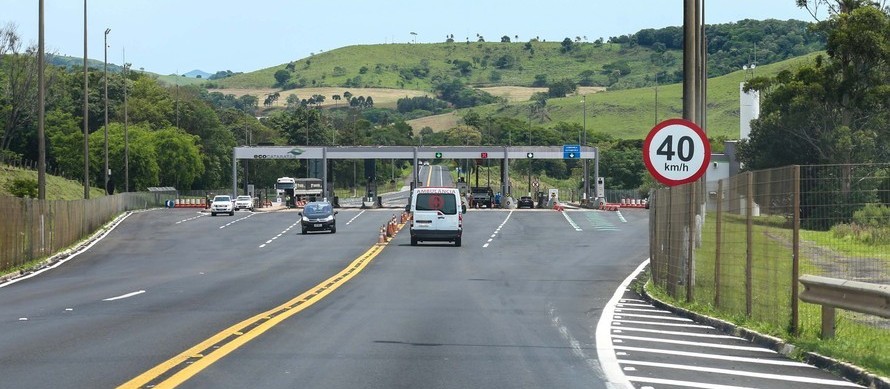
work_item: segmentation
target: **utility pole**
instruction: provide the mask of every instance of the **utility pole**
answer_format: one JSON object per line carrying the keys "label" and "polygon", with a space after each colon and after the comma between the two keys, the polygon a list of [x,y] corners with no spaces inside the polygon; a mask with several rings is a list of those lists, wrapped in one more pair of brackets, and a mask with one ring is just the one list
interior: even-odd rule
{"label": "utility pole", "polygon": [[84,173],[83,181],[84,199],[89,199],[90,184],[89,183],[89,141],[88,118],[88,76],[87,53],[87,0],[84,0],[84,43],[83,66],[84,77],[83,90],[83,134],[84,138],[83,143]]}
{"label": "utility pole", "polygon": [[39,7],[38,68],[38,148],[38,200],[46,200],[46,160],[45,133],[45,59],[44,16],[44,0],[39,0]]}
{"label": "utility pole", "polygon": [[110,176],[108,156],[108,89],[107,66],[107,53],[108,49],[107,40],[108,35],[112,29],[108,28],[105,30],[104,71],[104,115],[105,113],[104,122],[104,169],[103,173],[104,177],[104,187],[107,195],[110,193],[108,186]]}

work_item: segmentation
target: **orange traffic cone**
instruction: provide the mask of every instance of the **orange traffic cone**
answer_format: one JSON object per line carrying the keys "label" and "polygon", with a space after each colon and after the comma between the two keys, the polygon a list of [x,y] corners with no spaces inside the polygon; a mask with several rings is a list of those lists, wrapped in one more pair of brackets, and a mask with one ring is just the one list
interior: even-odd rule
{"label": "orange traffic cone", "polygon": [[381,228],[380,231],[378,238],[377,244],[380,245],[385,244],[386,242],[386,240],[384,232],[384,228]]}

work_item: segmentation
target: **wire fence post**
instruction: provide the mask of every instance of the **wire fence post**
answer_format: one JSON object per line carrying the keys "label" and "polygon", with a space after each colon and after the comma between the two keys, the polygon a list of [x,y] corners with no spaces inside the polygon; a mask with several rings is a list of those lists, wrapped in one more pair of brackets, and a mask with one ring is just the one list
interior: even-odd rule
{"label": "wire fence post", "polygon": [[746,253],[745,276],[746,300],[746,317],[751,317],[753,310],[753,226],[754,192],[753,188],[754,182],[754,172],[747,172],[746,197]]}
{"label": "wire fence post", "polygon": [[800,166],[795,164],[792,168],[793,201],[792,202],[793,206],[792,213],[793,217],[792,232],[792,271],[791,290],[792,294],[791,299],[791,313],[790,334],[799,335],[799,280],[800,272],[799,267],[800,255],[800,207],[801,203],[800,172]]}

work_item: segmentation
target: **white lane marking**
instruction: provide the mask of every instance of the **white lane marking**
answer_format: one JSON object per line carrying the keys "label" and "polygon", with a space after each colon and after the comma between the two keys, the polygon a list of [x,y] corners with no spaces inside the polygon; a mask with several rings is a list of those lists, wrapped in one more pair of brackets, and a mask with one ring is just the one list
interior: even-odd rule
{"label": "white lane marking", "polygon": [[201,213],[198,215],[193,217],[178,221],[174,224],[179,224],[190,221],[206,216],[206,214]]}
{"label": "white lane marking", "polygon": [[628,379],[633,382],[642,382],[667,385],[672,386],[678,386],[705,389],[754,389],[756,388],[748,387],[713,384],[688,381],[653,378],[647,377],[627,376]]}
{"label": "white lane marking", "polygon": [[582,230],[578,224],[573,220],[570,218],[566,212],[561,212],[562,214],[569,223],[575,230],[580,232]]}
{"label": "white lane marking", "polygon": [[621,325],[622,323],[639,324],[658,326],[679,327],[690,328],[713,329],[715,328],[710,326],[705,325],[689,324],[668,323],[656,322],[640,321],[628,320],[617,320],[615,325]]}
{"label": "white lane marking", "polygon": [[653,305],[649,304],[642,304],[624,303],[620,303],[616,305],[619,307],[630,306],[640,307],[655,308]]}
{"label": "white lane marking", "polygon": [[783,381],[789,381],[797,383],[805,383],[820,384],[849,387],[857,387],[861,388],[862,386],[850,382],[838,380],[814,378],[802,376],[796,376],[754,372],[748,371],[712,368],[701,366],[690,366],[674,364],[628,360],[622,360],[621,364],[628,364],[640,366],[646,366],[682,370],[688,370],[700,372],[714,373],[758,378]]}
{"label": "white lane marking", "polygon": [[814,368],[814,366],[794,361],[782,359],[766,359],[746,357],[726,356],[726,355],[702,353],[680,351],[674,350],[657,349],[636,347],[620,346],[616,346],[615,350],[636,351],[644,353],[662,354],[689,357],[729,361],[742,362],[760,364],[786,366]]}
{"label": "white lane marking", "polygon": [[620,211],[616,211],[616,213],[618,217],[622,222],[627,223],[627,221],[621,213]]}
{"label": "white lane marking", "polygon": [[604,373],[599,361],[598,361],[587,354],[584,350],[590,346],[588,345],[583,345],[573,336],[568,328],[562,324],[558,313],[556,309],[552,304],[548,302],[548,310],[551,319],[551,323],[557,330],[560,334],[562,338],[566,340],[569,344],[573,353],[580,359],[584,361],[588,366],[598,376],[603,377]]}
{"label": "white lane marking", "polygon": [[348,225],[351,223],[364,213],[365,213],[366,210],[362,210],[362,211],[352,218],[345,224]]}
{"label": "white lane marking", "polygon": [[697,342],[674,340],[658,338],[644,337],[621,335],[612,335],[613,339],[621,339],[642,341],[645,342],[673,344],[699,347],[723,349],[757,352],[776,354],[776,352],[772,350],[759,347],[749,346],[739,346],[710,343]]}
{"label": "white lane marking", "polygon": [[655,309],[646,309],[632,308],[622,307],[619,303],[619,307],[616,308],[616,312],[641,312],[658,313],[662,313],[669,314],[672,312],[668,311]]}
{"label": "white lane marking", "polygon": [[634,299],[628,299],[624,298],[626,299],[621,299],[620,302],[627,302],[629,301],[641,303],[648,303],[648,302],[644,300]]}
{"label": "white lane marking", "polygon": [[611,299],[607,302],[602,311],[596,327],[595,340],[597,351],[597,356],[603,376],[601,378],[607,381],[607,386],[616,387],[632,387],[630,382],[622,371],[615,353],[613,341],[611,334],[611,325],[613,321],[614,310],[617,303],[622,300],[624,291],[635,277],[650,263],[648,258],[639,265],[637,269],[626,278],[616,289]]}
{"label": "white lane marking", "polygon": [[665,316],[650,315],[634,314],[625,313],[621,314],[617,314],[613,317],[616,319],[621,319],[626,317],[639,318],[655,319],[672,321],[687,322],[693,322],[691,319],[675,317]]}
{"label": "white lane marking", "polygon": [[146,292],[145,290],[141,290],[137,291],[118,296],[104,299],[101,301],[113,301],[127,298],[142,294]]}
{"label": "white lane marking", "polygon": [[44,272],[55,268],[63,264],[89,249],[104,238],[127,218],[134,212],[130,211],[110,223],[110,227],[106,230],[100,230],[87,239],[92,239],[92,242],[75,252],[52,265],[41,269],[29,274],[28,275],[13,279],[4,283],[0,283],[0,288],[34,277]]}
{"label": "white lane marking", "polygon": [[491,239],[487,239],[489,240],[484,244],[483,243],[483,248],[487,248],[490,244],[507,222],[512,215],[514,211],[515,210],[511,210],[506,217],[502,222],[496,229],[492,235],[491,234]]}
{"label": "white lane marking", "polygon": [[255,214],[253,213],[250,214],[246,216],[232,221],[218,228],[222,229],[229,226],[233,224],[244,220],[253,216]]}
{"label": "white lane marking", "polygon": [[624,326],[620,328],[624,331],[631,331],[653,333],[667,335],[674,335],[692,337],[708,338],[721,339],[731,339],[745,341],[745,339],[729,335],[708,334],[698,333],[694,333],[678,331],[673,331],[659,330],[630,327]]}
{"label": "white lane marking", "polygon": [[263,248],[267,246],[266,245],[270,244],[277,239],[285,234],[300,223],[300,221],[297,221],[288,227],[280,233],[268,240],[264,243],[258,246],[259,248]]}

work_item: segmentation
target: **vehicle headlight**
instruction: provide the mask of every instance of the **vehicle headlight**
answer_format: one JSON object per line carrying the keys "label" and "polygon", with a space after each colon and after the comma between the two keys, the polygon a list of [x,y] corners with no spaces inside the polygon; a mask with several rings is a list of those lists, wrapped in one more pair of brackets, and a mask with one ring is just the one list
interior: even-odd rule
{"label": "vehicle headlight", "polygon": [[306,216],[302,216],[302,221],[307,222],[309,222],[309,218]]}
{"label": "vehicle headlight", "polygon": [[322,219],[322,221],[327,222],[335,220],[333,214]]}

